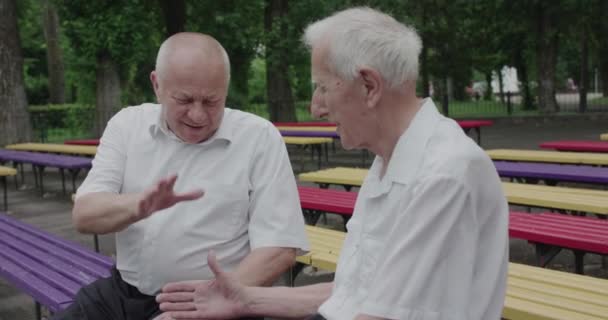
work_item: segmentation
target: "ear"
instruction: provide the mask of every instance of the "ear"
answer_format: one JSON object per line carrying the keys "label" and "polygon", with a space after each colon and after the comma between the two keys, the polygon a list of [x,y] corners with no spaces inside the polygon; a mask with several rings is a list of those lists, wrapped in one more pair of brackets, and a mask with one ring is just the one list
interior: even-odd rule
{"label": "ear", "polygon": [[365,88],[366,102],[368,107],[372,108],[376,106],[380,100],[384,89],[384,84],[383,79],[379,73],[376,70],[368,68],[362,68],[358,71],[361,77]]}
{"label": "ear", "polygon": [[153,89],[158,101],[160,94],[159,96],[160,91],[159,86],[158,75],[155,70],[150,73],[150,79]]}

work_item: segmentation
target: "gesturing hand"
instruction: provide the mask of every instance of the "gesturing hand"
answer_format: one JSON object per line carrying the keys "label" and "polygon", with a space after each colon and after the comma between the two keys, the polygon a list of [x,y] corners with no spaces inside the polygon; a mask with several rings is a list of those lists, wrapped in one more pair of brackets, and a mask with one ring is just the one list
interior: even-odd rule
{"label": "gesturing hand", "polygon": [[136,221],[146,218],[155,212],[161,210],[168,208],[179,202],[184,201],[196,200],[204,195],[204,190],[197,190],[180,194],[176,194],[173,189],[178,175],[173,175],[169,177],[162,179],[153,186],[144,192],[138,202],[136,217]]}
{"label": "gesturing hand", "polygon": [[240,284],[236,278],[231,274],[226,273],[219,268],[215,255],[212,251],[208,256],[208,264],[215,276],[215,280],[205,281],[191,281],[174,283],[166,285],[156,299],[160,305],[160,309],[166,313],[173,319],[231,319],[241,317],[247,315],[247,303],[248,299],[245,292],[246,287]]}

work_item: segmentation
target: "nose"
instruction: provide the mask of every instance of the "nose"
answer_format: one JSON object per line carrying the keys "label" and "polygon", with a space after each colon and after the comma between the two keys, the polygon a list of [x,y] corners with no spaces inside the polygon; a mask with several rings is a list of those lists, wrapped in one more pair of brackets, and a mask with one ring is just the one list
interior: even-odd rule
{"label": "nose", "polygon": [[313,118],[318,119],[326,118],[328,115],[328,110],[327,108],[324,100],[317,91],[316,89],[311,100],[310,111]]}
{"label": "nose", "polygon": [[201,124],[206,120],[207,116],[207,114],[203,105],[199,102],[194,102],[188,111],[187,115],[192,124]]}

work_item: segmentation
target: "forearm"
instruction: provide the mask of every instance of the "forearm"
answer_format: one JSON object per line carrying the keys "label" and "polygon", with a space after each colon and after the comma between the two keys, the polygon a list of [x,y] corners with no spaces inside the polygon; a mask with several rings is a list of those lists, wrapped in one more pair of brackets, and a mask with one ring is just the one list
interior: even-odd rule
{"label": "forearm", "polygon": [[334,283],[321,283],[318,284],[293,288],[287,287],[274,287],[270,288],[256,287],[248,287],[246,295],[251,298],[247,304],[248,313],[252,316],[262,316],[280,318],[297,319],[301,319],[317,313],[319,306],[330,297]]}
{"label": "forearm", "polygon": [[266,247],[253,250],[239,265],[235,274],[240,283],[247,286],[266,286],[271,285],[290,267],[295,263],[296,251],[292,248],[270,247]]}
{"label": "forearm", "polygon": [[73,222],[77,230],[82,233],[88,233],[103,234],[120,231],[136,221],[136,213],[139,194],[118,194],[101,192],[84,195],[76,199],[72,213]]}

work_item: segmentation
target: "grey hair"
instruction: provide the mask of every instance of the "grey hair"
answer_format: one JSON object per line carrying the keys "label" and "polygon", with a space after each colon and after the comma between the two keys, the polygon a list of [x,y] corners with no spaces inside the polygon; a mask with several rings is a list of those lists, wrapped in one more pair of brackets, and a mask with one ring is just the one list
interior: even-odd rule
{"label": "grey hair", "polygon": [[[157,54],[155,66],[155,70],[159,71],[163,66],[163,62],[172,49],[170,48],[176,39],[174,38],[183,37],[197,38],[200,40],[213,43],[220,52],[223,60],[225,70],[227,77],[227,81],[230,82],[231,73],[231,69],[230,60],[226,50],[216,39],[208,35],[199,33],[189,32],[184,32],[172,36],[164,41],[161,45]],[[206,50],[213,50],[211,47]]]}
{"label": "grey hair", "polygon": [[372,68],[379,72],[392,89],[403,84],[407,81],[417,81],[419,65],[418,59],[422,46],[422,41],[413,27],[407,26],[397,21],[391,16],[367,7],[358,7],[337,12],[331,16],[313,23],[306,28],[302,41],[310,50],[321,45],[327,44],[329,68],[340,77],[346,80],[354,80],[362,66]]}

